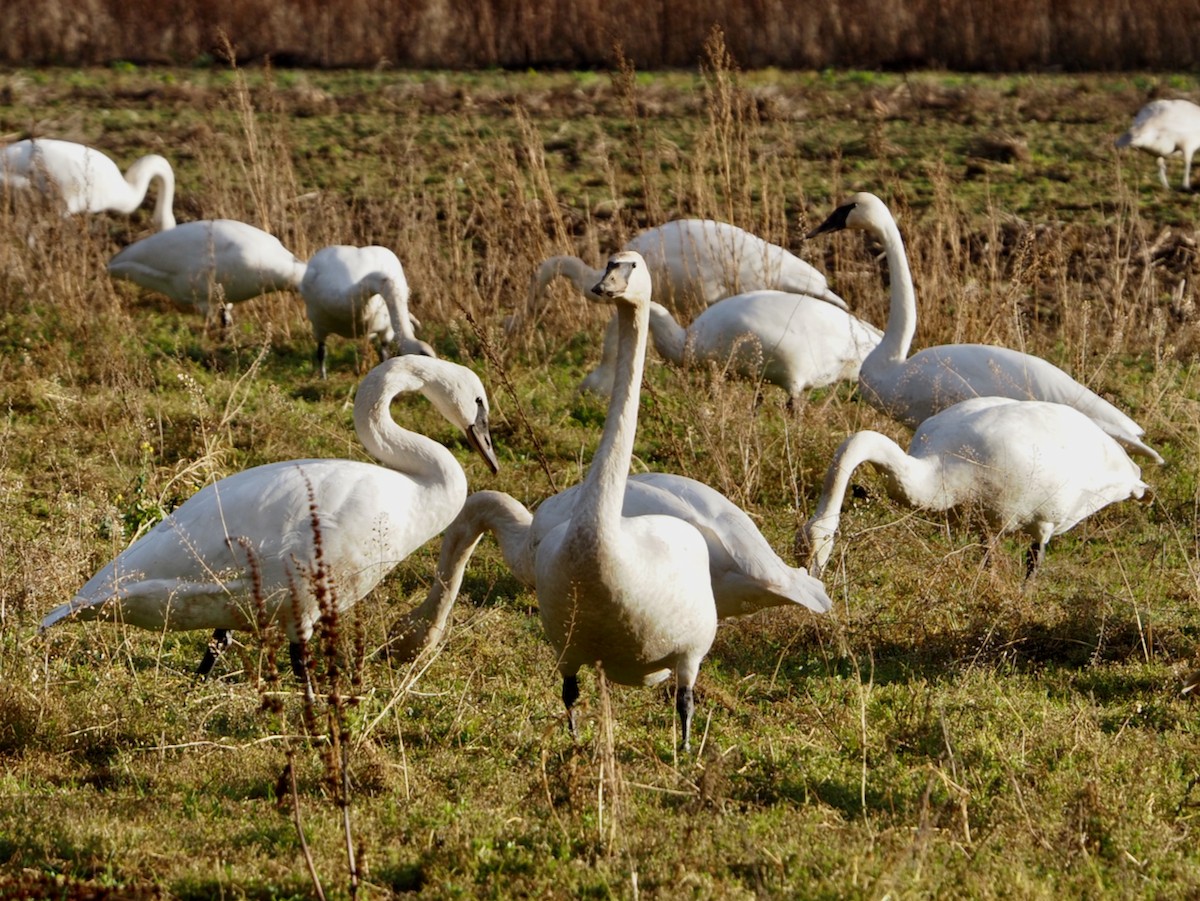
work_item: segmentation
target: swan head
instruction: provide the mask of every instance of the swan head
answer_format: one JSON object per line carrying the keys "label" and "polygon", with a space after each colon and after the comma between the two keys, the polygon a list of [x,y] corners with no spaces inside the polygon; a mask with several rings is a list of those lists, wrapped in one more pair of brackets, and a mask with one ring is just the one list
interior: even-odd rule
{"label": "swan head", "polygon": [[590,291],[605,302],[618,303],[630,303],[636,306],[644,306],[650,303],[652,291],[652,284],[649,270],[643,257],[635,251],[622,251],[610,256],[604,275]]}
{"label": "swan head", "polygon": [[847,229],[870,229],[875,227],[876,223],[893,219],[887,207],[880,198],[870,192],[860,192],[853,195],[829,215],[825,221],[807,234],[805,238],[812,238],[822,234]]}
{"label": "swan head", "polygon": [[829,518],[813,517],[795,534],[794,553],[799,563],[807,568],[812,577],[820,578],[832,553],[837,521]]}
{"label": "swan head", "polygon": [[485,461],[493,473],[499,472],[499,465],[489,432],[489,409],[486,391],[481,381],[475,373],[466,367],[433,357],[420,357],[408,356],[399,358],[409,361],[408,366],[424,371],[424,383],[422,392],[445,418],[463,431],[469,444]]}

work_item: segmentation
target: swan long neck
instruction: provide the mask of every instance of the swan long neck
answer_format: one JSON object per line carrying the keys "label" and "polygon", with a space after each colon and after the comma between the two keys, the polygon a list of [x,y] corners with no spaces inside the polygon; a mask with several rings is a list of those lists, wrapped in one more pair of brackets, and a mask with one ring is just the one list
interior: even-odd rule
{"label": "swan long neck", "polygon": [[444,533],[435,576],[425,601],[402,618],[391,651],[402,661],[412,660],[423,650],[437,646],[444,634],[449,615],[459,593],[467,565],[482,535],[489,530],[495,536],[505,561],[518,579],[528,586],[533,586],[534,579],[526,548],[532,515],[520,502],[505,493],[493,491],[482,491],[469,495],[459,513]]}
{"label": "swan long neck", "polygon": [[410,344],[416,343],[416,338],[409,314],[408,300],[409,294],[407,284],[400,284],[393,278],[381,274],[367,277],[360,282],[360,289],[364,300],[374,293],[380,294],[386,307],[394,334]]}
{"label": "swan long neck", "polygon": [[649,304],[645,301],[634,303],[624,301],[617,304],[618,351],[614,382],[602,437],[580,491],[580,498],[572,518],[575,522],[596,522],[600,530],[619,524],[637,427],[640,393],[649,328]]}
{"label": "swan long neck", "polygon": [[650,306],[649,325],[655,349],[664,358],[677,365],[682,365],[687,339],[687,331],[677,322],[666,308],[659,304],[651,302]]}
{"label": "swan long neck", "polygon": [[916,299],[912,276],[904,244],[897,224],[890,214],[874,217],[871,230],[883,244],[889,269],[890,281],[890,300],[889,313],[885,333],[876,351],[880,356],[900,363],[906,359],[916,330],[917,320]]}
{"label": "swan long neck", "polygon": [[836,529],[850,478],[856,469],[864,463],[869,463],[886,477],[889,495],[913,507],[938,507],[936,484],[928,461],[911,457],[891,439],[881,433],[865,430],[850,436],[839,446],[826,473],[821,495],[815,512],[809,521],[831,530]]}
{"label": "swan long neck", "polygon": [[535,274],[527,302],[526,315],[531,316],[536,313],[538,304],[548,284],[556,278],[561,276],[567,278],[573,283],[577,290],[593,301],[603,300],[590,290],[604,275],[604,271],[590,267],[578,257],[563,255],[548,258],[541,263]]}
{"label": "swan long neck", "polygon": [[168,161],[163,157],[152,154],[136,160],[125,173],[124,178],[130,186],[132,202],[129,209],[123,212],[132,212],[144,199],[152,180],[159,179],[159,184],[152,221],[156,229],[160,231],[175,227],[176,222],[173,212],[173,203],[175,187],[174,173]]}
{"label": "swan long neck", "polygon": [[390,415],[390,402],[400,393],[423,390],[426,383],[414,361],[422,358],[404,357],[408,364],[388,367],[376,367],[362,379],[355,398],[354,419],[356,432],[365,449],[383,465],[408,475],[428,486],[453,495],[466,496],[467,482],[463,469],[450,451],[437,441],[399,426]]}

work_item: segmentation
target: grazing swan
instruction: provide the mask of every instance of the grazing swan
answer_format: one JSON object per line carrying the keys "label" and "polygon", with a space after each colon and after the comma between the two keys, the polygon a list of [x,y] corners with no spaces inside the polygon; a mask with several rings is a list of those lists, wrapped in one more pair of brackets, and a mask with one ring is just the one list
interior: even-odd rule
{"label": "grazing swan", "polygon": [[[826,278],[817,269],[782,247],[735,226],[708,219],[680,219],[640,232],[622,248],[640,253],[650,267],[655,297],[673,309],[691,313],[738,293],[766,289],[809,295],[846,309],[845,301],[829,289]],[[533,279],[528,306],[531,310],[551,280],[562,275],[571,280],[579,291],[599,301],[590,291],[604,273],[573,256],[554,256],[541,263]],[[601,363],[584,381],[581,388],[606,394],[610,392],[615,361],[615,320],[607,329]]]}
{"label": "grazing swan", "polygon": [[942,410],[971,397],[993,396],[1060,403],[1077,408],[1132,453],[1140,454],[1162,464],[1162,456],[1141,440],[1144,430],[1128,416],[1054,365],[1038,357],[1002,347],[973,344],[939,345],[907,357],[917,324],[916,300],[911,274],[899,229],[886,205],[875,194],[857,193],[808,236],[849,228],[865,230],[875,236],[884,246],[891,280],[889,317],[883,339],[862,363],[858,387],[869,404],[912,428]]}
{"label": "grazing swan", "polygon": [[398,353],[436,356],[431,347],[415,337],[408,309],[409,289],[402,265],[394,253],[386,247],[336,245],[323,248],[311,257],[299,287],[317,343],[316,359],[322,379],[326,377],[326,337],[331,334],[352,338],[368,336],[376,340],[381,358],[386,358],[394,341]]}
{"label": "grazing swan", "polygon": [[[675,517],[696,527],[707,543],[710,579],[718,620],[748,615],[773,606],[801,605],[821,614],[832,606],[822,584],[803,569],[790,567],[779,558],[748,515],[720,492],[691,478],[665,473],[643,473],[627,479],[622,514],[625,518],[650,514]],[[392,654],[406,661],[441,641],[469,559],[480,537],[489,530],[495,536],[504,559],[515,577],[529,588],[535,588],[534,557],[544,535],[572,516],[582,486],[576,485],[546,500],[539,508],[538,534],[531,529],[533,516],[519,501],[502,492],[480,491],[471,495],[444,534],[436,575],[425,602],[406,615],[392,631],[396,637],[388,648]]]}
{"label": "grazing swan", "polygon": [[1121,148],[1132,146],[1156,155],[1160,180],[1165,189],[1169,187],[1166,156],[1180,154],[1184,161],[1182,188],[1190,191],[1190,172],[1192,157],[1200,146],[1200,107],[1190,101],[1180,100],[1155,100],[1143,106],[1137,114],[1129,130],[1116,139],[1115,146]]}
{"label": "grazing swan", "polygon": [[300,644],[308,639],[322,613],[317,593],[331,592],[343,611],[368,594],[395,565],[447,526],[459,511],[467,495],[467,477],[453,454],[436,441],[395,424],[388,405],[399,393],[420,391],[463,433],[494,473],[498,468],[488,428],[488,405],[482,382],[467,367],[422,356],[401,356],[379,365],[362,380],[353,406],[356,431],[367,451],[384,465],[330,458],[287,461],[251,468],[205,487],[101,570],[69,602],[52,610],[40,623],[43,630],[69,618],[120,621],[152,630],[215,629],[213,644],[197,672],[205,675],[228,640],[228,630],[254,628],[260,604],[267,619],[280,622],[288,636],[293,667],[304,683]]}
{"label": "grazing swan", "polygon": [[[618,357],[613,390],[600,443],[573,505],[570,517],[547,530],[536,550],[533,571],[542,623],[555,652],[563,681],[562,696],[574,734],[574,705],[579,693],[577,674],[583,665],[599,664],[609,679],[625,685],[653,685],[674,674],[683,750],[689,750],[694,680],[715,635],[717,619],[705,539],[694,526],[668,515],[622,516],[622,508],[634,441],[647,340],[651,278],[643,256],[627,251],[614,255],[593,294],[612,299],[617,307]],[[530,528],[542,532],[540,507]]]}
{"label": "grazing swan", "polygon": [[911,507],[936,511],[980,512],[991,527],[1000,532],[1023,531],[1034,539],[1027,558],[1027,577],[1040,565],[1049,538],[1073,528],[1082,519],[1109,504],[1132,497],[1140,498],[1149,487],[1141,480],[1139,468],[1113,439],[1081,412],[1061,404],[993,397],[964,400],[922,422],[915,432],[907,455],[894,441],[875,431],[860,431],[842,442],[828,468],[818,506],[798,537],[799,546],[808,551],[810,570],[819,574],[829,559],[849,478],[858,466],[869,462],[883,475],[889,496]]}
{"label": "grazing swan", "polygon": [[650,309],[650,326],[655,349],[666,359],[680,366],[698,362],[726,368],[742,378],[773,383],[787,391],[789,409],[801,401],[806,390],[857,378],[863,360],[879,342],[883,333],[835,306],[809,296],[769,290],[761,290],[722,299],[706,309],[684,330],[665,307],[653,302]]}
{"label": "grazing swan", "polygon": [[244,222],[226,219],[189,222],[140,240],[124,248],[109,261],[108,270],[112,277],[129,281],[165,295],[178,303],[194,305],[207,319],[211,307],[219,310],[222,326],[230,325],[232,305],[268,292],[299,288],[306,264],[288,251],[275,236]]}
{"label": "grazing swan", "polygon": [[123,175],[115,162],[103,152],[81,144],[60,140],[40,138],[15,142],[0,150],[0,183],[19,190],[31,188],[62,204],[66,214],[89,213],[108,211],[130,214],[142,204],[152,180],[159,180],[152,222],[156,230],[166,230],[176,226],[173,211],[175,180],[172,168],[163,156],[152,154],[137,159]]}

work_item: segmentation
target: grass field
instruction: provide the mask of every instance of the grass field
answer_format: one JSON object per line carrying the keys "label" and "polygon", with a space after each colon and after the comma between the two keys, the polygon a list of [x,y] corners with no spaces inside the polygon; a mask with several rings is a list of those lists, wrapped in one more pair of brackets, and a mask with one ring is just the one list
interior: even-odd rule
{"label": "grass field", "polygon": [[[234,334],[222,341],[195,314],[105,276],[107,257],[146,232],[149,213],[65,220],[0,209],[0,895],[14,897],[278,898],[327,897],[917,898],[1194,897],[1200,893],[1200,753],[1195,706],[1178,692],[1200,636],[1196,197],[1159,186],[1151,156],[1115,153],[1111,142],[1150,95],[1195,95],[1194,76],[974,76],[926,74],[735,72],[717,46],[697,73],[425,73],[178,70],[15,70],[0,74],[0,137],[57,136],[104,148],[124,166],[143,153],[160,152],[176,164],[178,219],[229,217],[267,227],[302,257],[329,243],[386,244],[404,261],[424,337],[444,356],[475,368],[488,387],[501,472],[493,477],[422,399],[395,404],[397,421],[449,443],[476,488],[505,490],[530,506],[579,480],[599,437],[605,406],[575,387],[597,358],[605,317],[561,285],[514,331],[535,265],[553,253],[577,253],[596,265],[638,229],[686,214],[727,219],[791,248],[820,267],[861,318],[883,325],[888,293],[878,250],[854,235],[801,240],[852,190],[872,190],[891,204],[906,240],[921,305],[916,347],[954,340],[1004,344],[1044,355],[1134,415],[1168,463],[1143,469],[1154,503],[1113,505],[1053,542],[1041,574],[1023,584],[1023,539],[1000,538],[987,561],[979,533],[892,504],[877,477],[862,471],[825,581],[836,607],[830,616],[780,610],[723,625],[700,673],[694,753],[675,753],[672,705],[661,690],[605,689],[585,670],[580,743],[565,731],[553,654],[543,639],[534,597],[510,576],[490,538],[476,552],[445,645],[411,666],[377,655],[391,624],[427,594],[439,543],[407,559],[348,619],[349,705],[306,726],[292,680],[271,678],[279,640],[243,635],[206,683],[190,677],[208,636],[78,623],[39,638],[36,624],[133,538],[206,482],[264,462],[312,456],[363,458],[349,416],[357,375],[374,361],[368,347],[334,342],[327,382],[314,376],[312,338],[297,296],[277,294],[237,306]],[[842,387],[813,393],[802,413],[786,413],[779,391],[672,369],[650,355],[634,465],[698,477],[744,506],[783,557],[815,504],[832,449],[860,427],[909,437]],[[347,858],[347,821],[360,875],[354,886]]]}

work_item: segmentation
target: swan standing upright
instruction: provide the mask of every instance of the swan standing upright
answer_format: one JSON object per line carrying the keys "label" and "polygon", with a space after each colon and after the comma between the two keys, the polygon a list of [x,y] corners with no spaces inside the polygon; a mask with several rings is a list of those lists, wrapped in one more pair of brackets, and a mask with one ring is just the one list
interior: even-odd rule
{"label": "swan standing upright", "polygon": [[1182,188],[1190,191],[1190,172],[1193,155],[1200,147],[1200,107],[1190,101],[1181,99],[1174,100],[1160,99],[1148,103],[1139,110],[1129,130],[1116,139],[1115,146],[1121,148],[1132,146],[1156,155],[1160,181],[1164,188],[1169,188],[1166,156],[1181,154],[1184,162]]}
{"label": "swan standing upright", "polygon": [[[642,473],[627,479],[622,516],[665,515],[690,523],[699,531],[707,544],[710,581],[718,620],[750,615],[773,606],[800,605],[819,613],[828,612],[832,604],[821,583],[803,569],[790,567],[776,554],[749,516],[739,507],[715,489],[687,477],[664,473]],[[532,528],[533,516],[519,501],[502,492],[482,491],[471,494],[443,536],[437,571],[425,602],[410,612],[392,629],[391,654],[405,661],[440,642],[472,552],[483,533],[491,531],[512,574],[528,588],[536,588],[534,558],[544,535],[572,516],[582,486],[576,485],[544,501],[538,508],[538,532]]]}
{"label": "swan standing upright", "polygon": [[[610,258],[608,268],[592,293],[611,299],[617,307],[618,359],[612,395],[601,440],[578,494],[570,518],[550,528],[537,548],[533,568],[541,620],[557,657],[568,721],[574,734],[574,705],[579,693],[577,675],[581,666],[599,664],[608,678],[622,685],[653,685],[674,674],[676,682],[676,706],[681,722],[682,747],[689,750],[695,677],[715,635],[717,621],[705,540],[693,525],[665,515],[624,517],[622,508],[635,435],[648,328],[651,281],[644,259],[637,252],[621,252]],[[539,531],[540,508],[531,527]]]}
{"label": "swan standing upright", "polygon": [[[654,294],[666,307],[690,314],[739,293],[767,289],[811,296],[846,309],[845,302],[829,288],[825,276],[811,265],[784,248],[731,224],[707,219],[680,219],[643,231],[627,242],[623,249],[640,253],[650,268]],[[592,300],[601,300],[590,291],[604,273],[591,267],[575,256],[555,256],[544,261],[534,275],[528,305],[530,309],[554,278],[564,276]],[[613,378],[616,334],[614,320],[606,332],[601,363],[583,380],[582,389],[608,394]]]}
{"label": "swan standing upright", "polygon": [[808,236],[844,229],[868,230],[885,248],[891,282],[889,315],[883,339],[862,363],[859,378],[860,391],[871,406],[913,428],[936,413],[968,398],[987,396],[1049,401],[1074,407],[1087,416],[1129,451],[1162,463],[1162,457],[1141,439],[1145,430],[1117,408],[1049,362],[1033,355],[991,345],[955,344],[930,347],[908,357],[917,322],[916,298],[909,264],[898,227],[886,205],[875,195],[862,191],[837,209]]}
{"label": "swan standing upright", "polygon": [[650,327],[655,348],[664,358],[680,366],[700,362],[727,369],[745,379],[775,383],[787,392],[789,409],[799,403],[808,389],[857,378],[863,359],[880,343],[881,331],[833,305],[809,296],[765,289],[725,298],[708,307],[684,330],[665,307],[653,302],[650,309]]}
{"label": "swan standing upright", "polygon": [[1115,501],[1142,497],[1148,486],[1140,479],[1140,471],[1121,447],[1082,412],[1061,404],[994,397],[964,400],[922,422],[915,432],[907,455],[895,442],[876,431],[861,431],[841,443],[828,469],[817,508],[798,536],[798,545],[808,553],[810,570],[819,574],[829,559],[849,478],[858,466],[868,462],[883,474],[889,495],[908,506],[935,511],[979,511],[991,527],[1000,532],[1024,531],[1033,539],[1027,562],[1027,577],[1040,565],[1049,538],[1073,528],[1083,518]]}
{"label": "swan standing upright", "polygon": [[33,189],[55,202],[62,204],[65,213],[70,214],[110,211],[131,214],[141,205],[153,180],[159,181],[152,222],[156,230],[170,229],[176,225],[173,210],[175,180],[173,170],[166,158],[156,154],[144,156],[135,161],[123,176],[115,162],[101,151],[78,143],[54,139],[39,138],[19,141],[0,149],[0,183],[17,190]]}
{"label": "swan standing upright", "polygon": [[68,619],[103,619],[155,630],[215,629],[214,641],[198,672],[204,675],[228,640],[228,630],[254,628],[260,608],[269,620],[281,623],[289,640],[293,667],[302,681],[301,648],[321,615],[319,595],[328,591],[343,611],[368,594],[396,564],[447,526],[458,513],[468,493],[465,473],[452,453],[436,441],[395,424],[388,405],[399,393],[420,391],[446,419],[460,428],[494,473],[498,468],[488,429],[488,406],[484,387],[472,371],[455,363],[419,356],[401,356],[375,367],[360,383],[354,406],[355,430],[368,452],[384,465],[337,459],[313,459],[279,462],[246,470],[205,487],[102,569],[70,601],[47,613],[40,626],[44,630]]}
{"label": "swan standing upright", "polygon": [[326,377],[326,337],[332,334],[350,338],[369,336],[376,341],[381,358],[386,358],[394,341],[398,353],[435,356],[431,346],[415,337],[408,307],[409,287],[400,261],[390,249],[375,245],[362,247],[335,245],[321,249],[311,257],[299,287],[317,343],[316,360],[322,378]]}
{"label": "swan standing upright", "polygon": [[231,305],[273,291],[299,289],[306,266],[273,235],[241,221],[217,219],[192,221],[137,241],[118,252],[109,262],[108,271],[111,276],[163,294],[179,303],[193,305],[207,318],[211,307],[218,309],[223,327],[231,324]]}

